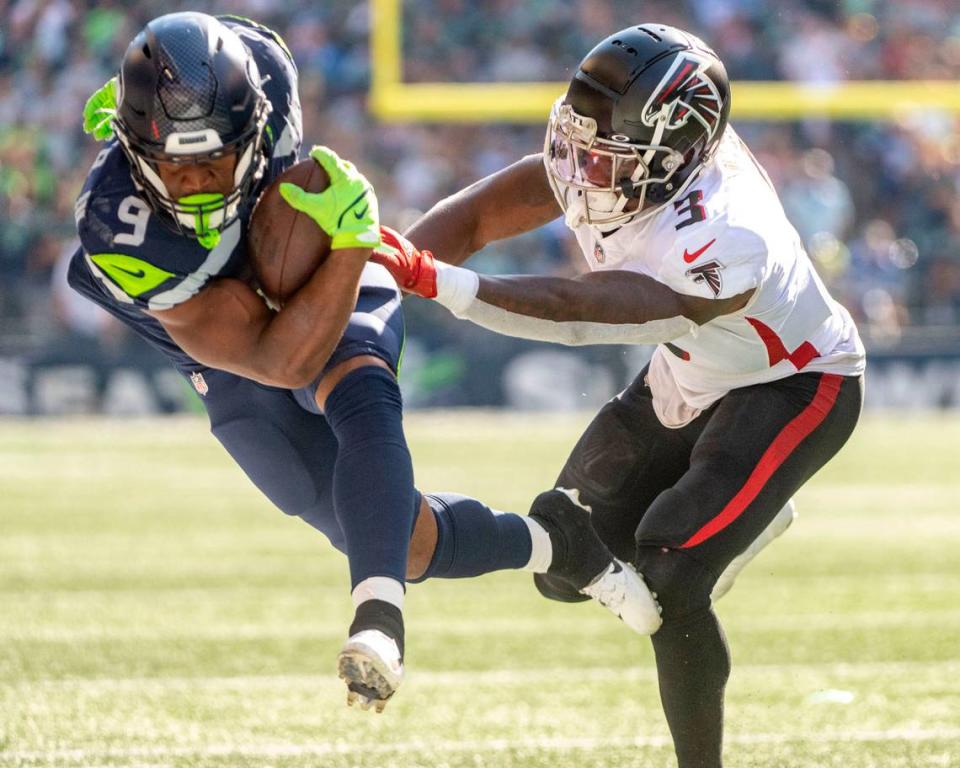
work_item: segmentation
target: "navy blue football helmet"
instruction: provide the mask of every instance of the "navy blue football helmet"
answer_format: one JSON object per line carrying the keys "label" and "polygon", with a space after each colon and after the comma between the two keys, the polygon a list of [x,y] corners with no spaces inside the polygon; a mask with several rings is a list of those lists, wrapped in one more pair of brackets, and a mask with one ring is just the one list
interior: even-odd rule
{"label": "navy blue football helmet", "polygon": [[[180,12],[155,18],[136,36],[124,55],[118,79],[117,111],[113,122],[117,136],[130,164],[133,177],[151,208],[184,234],[201,238],[212,232],[219,232],[239,215],[239,208],[265,170],[264,130],[270,110],[255,60],[240,38],[218,19],[202,13]],[[233,189],[226,195],[195,195],[178,200],[172,198],[161,179],[156,163],[197,163],[219,158],[231,153],[236,155]]]}

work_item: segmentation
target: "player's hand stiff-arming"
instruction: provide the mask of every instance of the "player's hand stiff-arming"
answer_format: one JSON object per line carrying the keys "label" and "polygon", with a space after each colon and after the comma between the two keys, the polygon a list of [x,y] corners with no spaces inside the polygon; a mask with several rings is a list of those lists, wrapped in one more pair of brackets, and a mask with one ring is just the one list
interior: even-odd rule
{"label": "player's hand stiff-arming", "polygon": [[510,276],[503,278],[479,275],[473,271],[436,260],[430,251],[417,248],[406,238],[386,226],[381,228],[382,243],[371,256],[371,260],[385,266],[403,290],[441,303],[455,315],[496,332],[518,337],[570,345],[624,343],[660,343],[696,331],[697,326],[722,313],[734,311],[743,306],[751,292],[722,300],[711,300],[679,294],[648,276],[626,271],[592,273],[574,279]]}

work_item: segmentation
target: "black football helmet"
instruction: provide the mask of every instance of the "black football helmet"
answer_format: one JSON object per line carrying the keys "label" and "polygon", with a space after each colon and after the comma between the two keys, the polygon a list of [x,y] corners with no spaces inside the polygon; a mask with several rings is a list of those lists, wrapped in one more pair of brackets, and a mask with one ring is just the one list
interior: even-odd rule
{"label": "black football helmet", "polygon": [[622,30],[600,42],[581,62],[565,94],[552,108],[545,140],[544,160],[551,185],[571,227],[584,223],[606,230],[652,215],[685,190],[717,148],[728,121],[730,106],[729,82],[724,68],[716,54],[695,36],[665,25],[645,24]]}
{"label": "black football helmet", "polygon": [[[127,49],[120,68],[114,129],[131,166],[132,175],[151,208],[179,231],[202,240],[213,237],[238,216],[240,206],[264,172],[266,163],[263,135],[270,106],[262,88],[260,74],[252,54],[233,31],[211,15],[181,11],[156,18],[141,31]],[[172,199],[157,170],[156,162],[195,163],[216,159],[230,153],[236,154],[233,190],[228,194],[193,195],[179,200]]]}

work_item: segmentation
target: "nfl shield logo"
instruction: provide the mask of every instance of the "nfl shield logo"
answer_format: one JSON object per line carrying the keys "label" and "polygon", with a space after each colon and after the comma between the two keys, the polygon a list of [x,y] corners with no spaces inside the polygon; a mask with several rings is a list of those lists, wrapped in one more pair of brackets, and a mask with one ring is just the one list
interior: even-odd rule
{"label": "nfl shield logo", "polygon": [[201,372],[195,372],[190,375],[190,379],[195,389],[200,396],[205,396],[209,390],[208,386]]}
{"label": "nfl shield logo", "polygon": [[595,245],[593,256],[596,262],[602,264],[605,260],[605,253],[601,245],[598,241]]}

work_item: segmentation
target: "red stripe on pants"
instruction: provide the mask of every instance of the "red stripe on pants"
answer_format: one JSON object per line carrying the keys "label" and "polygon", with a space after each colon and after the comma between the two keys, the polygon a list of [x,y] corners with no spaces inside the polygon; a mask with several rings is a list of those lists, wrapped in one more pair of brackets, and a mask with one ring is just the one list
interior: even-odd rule
{"label": "red stripe on pants", "polygon": [[755,499],[775,472],[807,436],[823,422],[835,403],[843,380],[842,376],[831,374],[823,374],[814,397],[807,407],[785,426],[767,449],[743,486],[718,515],[713,518],[684,543],[681,548],[694,547],[718,533],[736,520]]}

